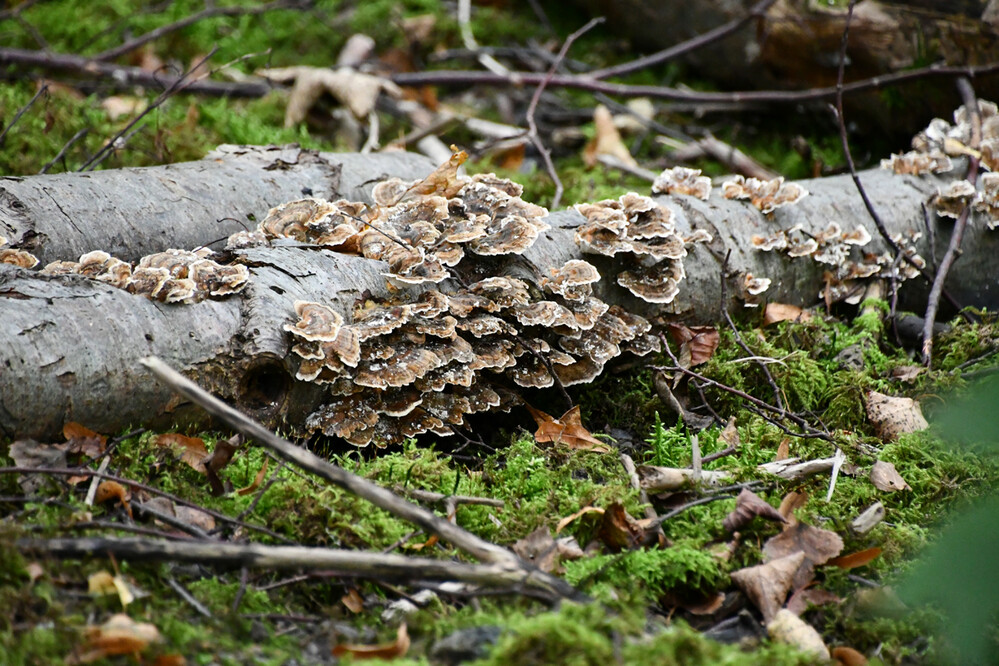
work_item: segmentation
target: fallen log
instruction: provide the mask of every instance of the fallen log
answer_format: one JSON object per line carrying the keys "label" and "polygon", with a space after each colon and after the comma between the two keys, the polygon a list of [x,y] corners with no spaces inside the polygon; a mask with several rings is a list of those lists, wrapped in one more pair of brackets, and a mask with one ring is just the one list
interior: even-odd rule
{"label": "fallen log", "polygon": [[[137,361],[153,354],[269,427],[298,424],[328,399],[324,386],[295,379],[300,360],[289,353],[292,343],[283,327],[295,319],[294,301],[321,301],[347,317],[365,296],[389,296],[400,289],[387,283],[385,263],[293,241],[283,241],[237,251],[237,260],[249,268],[249,287],[236,296],[181,305],[154,301],[79,275],[49,275],[0,264],[0,430],[9,437],[52,437],[70,420],[110,433],[137,424],[203,424],[204,415],[157,385]],[[511,275],[535,284],[569,259],[586,259],[596,265],[604,278],[592,286],[598,299],[644,315],[666,315],[691,321],[712,321],[721,315],[722,265],[727,256],[727,307],[741,309],[753,296],[744,289],[748,276],[771,279],[766,299],[809,306],[819,301],[828,267],[808,257],[792,258],[755,249],[751,238],[800,225],[807,234],[818,235],[833,220],[846,229],[872,226],[847,176],[799,182],[811,194],[799,202],[764,215],[752,205],[713,194],[706,202],[691,196],[665,196],[658,200],[673,213],[677,233],[686,236],[704,229],[713,240],[689,246],[682,264],[686,275],[675,298],[669,304],[645,303],[617,285],[613,277],[627,260],[583,254],[573,238],[584,217],[572,209],[546,217],[549,227],[522,256],[481,264],[481,275]],[[889,232],[905,237],[926,231],[923,205],[946,181],[941,177],[902,176],[874,169],[861,177]],[[979,219],[966,235],[966,252],[949,277],[948,290],[965,304],[996,307],[999,301],[993,258],[999,241]],[[57,235],[53,229],[36,245],[47,258],[75,259],[77,248],[99,249],[102,241],[128,247],[95,212],[92,220],[80,218]],[[148,217],[150,231],[144,249],[203,245],[218,238],[215,213],[188,226],[182,243],[173,243],[166,228],[155,229],[159,216]],[[351,156],[350,182],[358,184],[385,176],[388,168],[381,157]],[[951,224],[931,213],[932,247],[926,233],[912,247],[927,258],[943,252]],[[909,280],[901,293],[916,307],[928,288],[921,280]],[[397,156],[398,173],[412,179],[414,165],[427,163]],[[305,169],[299,189],[314,186],[315,172]],[[886,245],[876,236],[865,250],[882,253]],[[191,202],[190,216],[197,219],[206,202]],[[260,219],[266,208],[255,203],[251,214]],[[100,181],[103,171],[76,178]],[[284,187],[295,190],[293,168]],[[457,286],[446,281],[438,287],[445,292]],[[171,210],[178,215],[185,205],[179,200]],[[58,192],[49,189],[49,198],[59,201]]]}

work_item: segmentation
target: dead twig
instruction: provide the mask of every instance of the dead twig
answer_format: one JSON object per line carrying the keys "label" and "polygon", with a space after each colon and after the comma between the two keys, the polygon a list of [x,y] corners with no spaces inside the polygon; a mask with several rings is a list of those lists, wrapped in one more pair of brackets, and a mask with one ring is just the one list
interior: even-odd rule
{"label": "dead twig", "polygon": [[[459,581],[493,587],[516,588],[523,586],[550,599],[562,595],[548,587],[546,579],[558,580],[540,572],[508,567],[502,563],[476,564],[426,558],[416,558],[390,554],[298,546],[280,546],[189,541],[172,541],[144,539],[83,537],[85,538],[19,539],[16,546],[22,551],[64,558],[90,558],[96,555],[147,562],[183,562],[230,567],[243,567],[270,570],[332,570],[348,575],[366,578],[406,580]],[[559,579],[560,587],[573,592],[573,598],[586,599]]]}
{"label": "dead twig", "polygon": [[[933,329],[944,284],[951,267],[961,253],[961,245],[971,209],[970,201],[963,209],[954,226],[947,249],[941,261],[929,293],[922,334],[922,356],[924,364],[929,368],[932,363]],[[969,80],[963,77],[958,79],[957,86],[971,121],[970,147],[973,153],[968,157],[968,163],[966,179],[972,185],[976,185],[980,159],[977,153],[982,137],[982,120],[976,96]]]}
{"label": "dead twig", "polygon": [[109,61],[131,52],[157,39],[190,26],[205,19],[223,16],[229,17],[236,16],[257,15],[271,11],[283,9],[307,9],[312,3],[302,0],[276,0],[268,4],[252,7],[238,6],[209,6],[199,12],[187,16],[173,23],[159,27],[129,40],[115,47],[106,50],[93,56],[94,60],[103,61]]}
{"label": "dead twig", "polygon": [[9,132],[18,122],[21,118],[34,104],[42,95],[47,93],[48,89],[48,85],[46,84],[41,86],[30,100],[17,111],[10,122],[0,133],[0,145],[2,145],[6,136]]}
{"label": "dead twig", "polygon": [[39,174],[45,174],[57,162],[63,158],[68,150],[79,140],[86,136],[89,132],[91,128],[83,128],[78,131],[68,140],[54,157],[39,170]]}
{"label": "dead twig", "polygon": [[535,117],[536,110],[542,94],[548,83],[557,72],[570,47],[583,34],[604,21],[603,17],[596,17],[568,36],[546,75],[537,86],[531,99],[526,114],[526,119],[528,127],[528,136],[532,143],[542,156],[547,170],[555,185],[555,190],[551,206],[552,211],[558,208],[564,188],[552,161],[550,152],[540,139]]}
{"label": "dead twig", "polygon": [[[221,420],[238,432],[275,452],[284,459],[362,498],[402,519],[413,523],[482,561],[494,565],[518,580],[527,580],[531,586],[543,588],[546,592],[568,598],[580,598],[580,593],[562,580],[533,569],[510,551],[482,539],[416,504],[409,502],[388,490],[332,464],[276,435],[258,423],[217,399],[155,357],[146,357],[142,362],[159,380]],[[358,558],[357,553],[350,553],[355,562]]]}
{"label": "dead twig", "polygon": [[438,503],[449,502],[455,505],[465,504],[468,505],[481,505],[490,506],[501,508],[505,506],[505,502],[499,499],[484,497],[457,495],[450,495],[413,488],[407,488],[400,486],[395,487],[396,492],[407,495],[419,501],[424,502],[437,504]]}
{"label": "dead twig", "polygon": [[718,27],[656,53],[614,66],[591,71],[586,75],[594,79],[602,79],[627,74],[663,63],[699,49],[718,41],[735,32],[753,20],[764,15],[766,11],[776,0],[762,0],[751,8],[746,15],[732,20]]}

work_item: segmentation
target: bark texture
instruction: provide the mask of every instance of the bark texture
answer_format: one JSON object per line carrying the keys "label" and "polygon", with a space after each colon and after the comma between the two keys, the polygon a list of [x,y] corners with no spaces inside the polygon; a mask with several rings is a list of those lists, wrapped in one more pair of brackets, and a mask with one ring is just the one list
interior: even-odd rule
{"label": "bark texture", "polygon": [[[51,437],[69,420],[109,433],[133,425],[204,422],[204,413],[174,397],[140,366],[139,359],[153,354],[266,425],[297,424],[322,403],[322,387],[294,380],[297,363],[289,358],[289,339],[281,326],[295,320],[295,299],[329,302],[348,315],[361,294],[385,295],[389,292],[383,263],[288,241],[242,251],[239,259],[251,269],[251,284],[239,295],[187,305],[158,303],[78,275],[48,276],[0,263],[0,431],[7,436]],[[865,251],[884,249],[848,176],[800,182],[811,195],[767,217],[745,202],[726,200],[715,190],[708,202],[683,196],[659,199],[674,211],[681,234],[704,228],[714,237],[710,243],[693,245],[684,261],[686,277],[673,304],[655,306],[635,299],[613,280],[625,260],[581,254],[573,235],[583,218],[573,210],[554,213],[547,220],[551,227],[520,259],[490,266],[490,270],[535,280],[570,258],[584,258],[598,266],[604,278],[595,285],[597,297],[646,315],[670,315],[691,322],[716,321],[720,315],[721,260],[729,254],[728,306],[742,310],[739,286],[746,272],[773,280],[765,298],[808,306],[817,303],[827,265],[754,250],[748,238],[797,225],[816,232],[835,220],[846,230],[865,225],[875,238]],[[974,219],[965,237],[965,252],[948,280],[948,290],[965,305],[999,307],[999,284],[994,258],[999,254],[999,232],[986,231],[982,220]],[[869,193],[891,233],[926,232],[922,205],[944,181],[873,170],[861,174]],[[154,230],[142,251],[121,252],[125,257],[176,246],[197,246],[220,237],[214,221],[219,212],[203,213],[212,203],[179,198],[171,213],[194,219],[181,244],[169,237],[170,225]],[[48,240],[68,255],[49,250],[46,258],[74,258],[78,248],[102,249],[102,242],[128,243],[127,233],[117,234],[95,207],[90,218],[81,217]],[[337,158],[345,165],[342,182],[360,183],[390,175],[414,178],[430,172],[433,166],[418,157],[353,156]],[[318,175],[312,169],[284,171],[289,198],[299,198],[301,187],[315,188]],[[259,201],[257,190],[240,188],[253,204],[233,199],[229,206],[260,217],[279,200]],[[943,254],[952,224],[929,214],[937,255]],[[902,293],[910,306],[919,309],[929,288],[919,279],[905,283]],[[104,186],[121,174],[102,172],[74,177]],[[915,247],[928,260],[932,255],[929,233]],[[208,181],[215,176],[199,162],[193,177]],[[60,191],[48,189],[49,200],[61,201]],[[219,170],[230,169],[229,158],[221,158]],[[134,194],[134,185],[125,185],[124,198]],[[25,189],[39,176],[20,181]]]}

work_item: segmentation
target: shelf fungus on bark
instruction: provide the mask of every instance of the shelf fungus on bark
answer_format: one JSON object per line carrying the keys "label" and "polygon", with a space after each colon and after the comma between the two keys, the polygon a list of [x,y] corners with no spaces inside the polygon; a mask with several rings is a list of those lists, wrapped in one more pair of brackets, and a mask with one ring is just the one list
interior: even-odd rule
{"label": "shelf fungus on bark", "polygon": [[[34,268],[38,265],[39,261],[35,256],[28,252],[23,250],[11,248],[4,248],[0,250],[0,263],[8,264],[28,269]],[[0,240],[7,240],[0,236]]]}
{"label": "shelf fungus on bark", "polygon": [[983,173],[978,179],[982,187],[978,197],[973,204],[974,209],[985,216],[986,224],[990,230],[995,229],[999,224],[999,173]]}
{"label": "shelf fungus on bark", "polygon": [[796,183],[785,182],[783,176],[770,180],[763,180],[736,175],[732,180],[727,181],[722,184],[722,195],[728,199],[747,199],[764,214],[768,215],[780,207],[796,203],[809,194],[806,190]]}
{"label": "shelf fungus on bark", "polygon": [[[634,295],[648,302],[665,304],[673,301],[679,291],[679,285],[685,276],[682,260],[687,254],[685,239],[676,232],[672,211],[658,204],[654,199],[633,193],[628,193],[615,200],[606,200],[591,204],[580,204],[575,207],[587,220],[576,231],[576,242],[584,252],[609,256],[627,253],[634,255],[634,267],[618,274],[616,280],[619,285],[627,289]],[[691,236],[691,242],[702,242],[711,240],[710,234],[698,233]]]}
{"label": "shelf fungus on bark", "polygon": [[682,195],[692,196],[704,200],[708,200],[712,187],[711,178],[701,175],[701,170],[677,166],[679,167],[668,168],[662,171],[653,183],[652,192],[657,194]]}
{"label": "shelf fungus on bark", "polygon": [[[503,261],[526,250],[544,229],[545,208],[522,201],[520,187],[490,174],[464,177],[455,172],[460,160],[454,159],[426,179],[412,184],[392,178],[375,185],[372,207],[312,200],[276,207],[258,230],[274,238],[275,232],[314,245],[345,223],[358,231],[357,243],[340,233],[334,249],[388,262],[390,279],[401,284],[386,298],[368,297],[342,319],[325,304],[295,302],[294,317],[284,328],[294,337],[291,352],[298,364],[297,379],[327,386],[326,403],[305,421],[305,430],[340,437],[358,446],[381,446],[426,432],[447,435],[463,425],[469,414],[512,407],[522,388],[545,388],[557,381],[570,385],[592,380],[626,345],[643,354],[658,348],[647,320],[596,299],[592,286],[601,277],[595,266],[573,259],[537,281],[503,274]],[[617,210],[606,214],[628,248],[675,282],[681,278],[684,241],[674,231],[671,213],[649,198],[632,193],[613,203]],[[437,288],[412,279],[412,266],[440,266],[461,279],[441,282]],[[347,355],[341,347],[345,335],[354,343]],[[330,218],[349,209],[348,222]],[[326,224],[322,234],[310,233]]]}

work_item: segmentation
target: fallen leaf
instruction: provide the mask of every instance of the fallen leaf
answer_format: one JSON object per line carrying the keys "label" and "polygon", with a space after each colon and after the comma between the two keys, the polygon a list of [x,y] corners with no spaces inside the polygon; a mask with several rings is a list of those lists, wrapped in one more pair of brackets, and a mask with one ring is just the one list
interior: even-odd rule
{"label": "fallen leaf", "polygon": [[767,622],[767,631],[772,640],[794,646],[803,652],[812,654],[819,659],[826,660],[830,659],[830,653],[817,630],[794,614],[786,609],[781,609],[771,621]]}
{"label": "fallen leaf", "polygon": [[579,405],[575,406],[557,419],[546,413],[527,405],[526,406],[539,427],[534,436],[538,443],[555,442],[564,444],[574,449],[605,453],[611,450],[608,446],[594,437],[582,425]]}
{"label": "fallen leaf", "polygon": [[213,495],[218,497],[226,493],[225,485],[217,474],[227,466],[243,441],[243,437],[237,434],[227,440],[217,442],[211,454],[206,456],[200,463],[204,470],[209,482]]}
{"label": "fallen leaf", "polygon": [[759,565],[742,569],[731,573],[731,578],[761,612],[766,623],[775,616],[783,604],[792,588],[794,576],[805,559],[804,552],[797,552],[790,555]]}
{"label": "fallen leaf", "polygon": [[122,504],[131,519],[133,517],[132,510],[128,500],[130,496],[129,491],[119,483],[114,481],[104,480],[98,486],[94,498],[95,504],[101,504],[116,499]]}
{"label": "fallen leaf", "polygon": [[88,576],[88,593],[94,596],[103,596],[116,593],[117,589],[114,584],[114,575],[104,569]]}
{"label": "fallen leaf", "polygon": [[670,334],[674,341],[680,344],[680,363],[683,368],[690,368],[702,364],[710,360],[718,346],[720,339],[720,334],[714,327],[706,326],[698,326],[688,327],[682,324],[672,323],[667,325]]}
{"label": "fallen leaf", "polygon": [[598,104],[594,111],[595,137],[585,146],[582,157],[587,168],[594,168],[598,163],[598,157],[602,155],[610,155],[633,167],[637,168],[638,164],[623,141],[610,112],[604,105]]}
{"label": "fallen leaf", "polygon": [[719,440],[724,443],[728,447],[738,449],[741,443],[737,427],[736,426],[736,416],[731,416],[724,429],[719,434]]}
{"label": "fallen leaf", "polygon": [[33,561],[26,564],[25,569],[28,574],[30,582],[34,582],[43,576],[45,572],[43,567],[38,561]]}
{"label": "fallen leaf", "polygon": [[243,488],[241,488],[236,491],[238,495],[243,496],[248,495],[254,492],[258,489],[266,475],[269,459],[265,458],[263,464],[251,484]]}
{"label": "fallen leaf", "polygon": [[903,490],[911,490],[911,488],[899,474],[892,463],[877,460],[871,468],[870,478],[875,487],[882,491],[889,492],[893,492]]}
{"label": "fallen leaf", "polygon": [[604,513],[604,509],[592,506],[587,506],[574,513],[560,520],[556,527],[555,534],[559,534],[565,527],[586,513],[595,512],[602,514]]}
{"label": "fallen leaf", "polygon": [[164,654],[156,657],[152,663],[152,666],[185,666],[187,662],[184,656],[179,654]]}
{"label": "fallen leaf", "polygon": [[794,511],[804,506],[808,500],[808,494],[804,492],[800,492],[792,491],[782,499],[778,511],[785,519],[789,526],[798,524]]}
{"label": "fallen leaf", "polygon": [[124,614],[115,614],[100,626],[89,626],[86,630],[86,640],[81,652],[70,656],[66,661],[71,664],[88,663],[111,656],[141,653],[151,644],[161,642],[162,638],[156,627],[149,623],[137,623]]}
{"label": "fallen leaf", "polygon": [[646,541],[647,531],[634,518],[629,515],[622,504],[614,503],[605,510],[598,535],[601,541],[610,549],[614,551],[637,548]]}
{"label": "fallen leaf", "polygon": [[258,74],[268,79],[279,82],[294,82],[289,96],[285,117],[285,127],[291,127],[305,119],[308,112],[324,93],[329,93],[339,102],[348,108],[358,120],[366,119],[373,110],[380,94],[384,91],[394,97],[401,97],[401,91],[396,85],[386,79],[358,72],[348,67],[335,70],[323,67],[297,66],[293,67],[258,70]]}
{"label": "fallen leaf", "polygon": [[725,599],[725,594],[721,592],[716,592],[707,595],[705,599],[699,603],[687,603],[682,606],[684,610],[694,615],[711,615],[721,608]]}
{"label": "fallen leaf", "polygon": [[812,320],[812,314],[797,306],[782,303],[768,302],[764,309],[763,318],[763,326],[765,327],[781,321],[797,321],[806,322]]}
{"label": "fallen leaf", "polygon": [[736,505],[733,511],[723,520],[722,526],[727,532],[732,532],[741,528],[748,524],[754,517],[758,516],[771,521],[786,523],[786,519],[771,505],[747,488],[743,488],[736,500]]}
{"label": "fallen leaf", "polygon": [[866,410],[868,418],[873,426],[876,433],[883,441],[890,441],[896,439],[901,434],[918,431],[928,428],[928,423],[922,414],[919,404],[910,398],[889,396],[875,391],[868,391],[866,401]]}
{"label": "fallen leaf", "polygon": [[548,526],[540,526],[526,537],[517,541],[512,547],[513,551],[522,559],[532,564],[540,570],[546,573],[552,572],[556,565],[557,547]]}
{"label": "fallen leaf", "polygon": [[165,433],[154,437],[152,441],[155,446],[167,447],[179,452],[181,460],[200,473],[205,474],[204,460],[208,454],[203,439],[194,437],[189,437],[176,433]]}
{"label": "fallen leaf", "polygon": [[179,520],[187,524],[207,532],[215,529],[216,525],[214,517],[202,510],[192,507],[181,505],[175,505],[173,509],[174,516]]}
{"label": "fallen leaf", "polygon": [[353,613],[358,614],[362,612],[364,608],[363,604],[363,600],[356,588],[351,587],[348,591],[341,599],[341,603]]}
{"label": "fallen leaf", "polygon": [[800,522],[792,526],[787,526],[782,533],[769,539],[763,546],[764,558],[768,561],[780,559],[799,552],[806,555],[794,577],[794,589],[800,589],[809,583],[814,577],[814,566],[823,564],[843,550],[843,540],[837,533]]}
{"label": "fallen leaf", "polygon": [[448,161],[440,166],[422,181],[411,187],[409,192],[426,195],[439,195],[449,199],[454,196],[466,185],[458,177],[458,170],[468,158],[468,153],[451,145],[452,154]]}
{"label": "fallen leaf", "polygon": [[785,460],[789,457],[789,447],[790,439],[785,437],[786,438],[782,439],[778,447],[775,457],[775,461],[779,462]]}
{"label": "fallen leaf", "polygon": [[924,372],[925,367],[917,365],[907,365],[903,366],[898,366],[892,369],[890,373],[890,377],[903,382],[910,383],[914,381],[918,376]]}
{"label": "fallen leaf", "polygon": [[123,116],[139,115],[147,107],[147,102],[145,99],[128,96],[110,96],[101,101],[100,105],[106,112],[110,120],[114,121]]}
{"label": "fallen leaf", "polygon": [[861,653],[853,648],[846,646],[839,646],[832,649],[831,653],[832,659],[836,661],[842,666],[864,666],[868,663],[868,659]]}
{"label": "fallen leaf", "polygon": [[807,610],[809,606],[819,606],[836,603],[840,603],[842,599],[833,593],[819,587],[812,586],[795,591],[791,596],[786,605],[787,609],[799,616]]}
{"label": "fallen leaf", "polygon": [[386,660],[403,656],[407,653],[410,646],[410,639],[408,635],[407,625],[403,622],[398,629],[396,639],[393,643],[378,645],[361,645],[341,644],[333,647],[332,654],[337,657],[349,654],[355,659],[382,659]]}
{"label": "fallen leaf", "polygon": [[73,453],[80,453],[89,457],[94,458],[103,453],[106,447],[107,437],[75,422],[67,422],[63,428],[63,435],[67,442],[67,451]]}
{"label": "fallen leaf", "polygon": [[878,547],[873,547],[864,550],[841,556],[831,559],[827,562],[828,565],[835,566],[844,569],[850,569],[866,565],[878,557],[881,553],[882,549]]}
{"label": "fallen leaf", "polygon": [[[63,446],[42,444],[34,440],[25,439],[14,441],[9,448],[7,453],[17,467],[28,469],[45,468],[65,469],[68,465],[66,453]],[[18,479],[19,484],[26,495],[34,495],[46,481],[48,477],[38,474],[22,474]]]}

